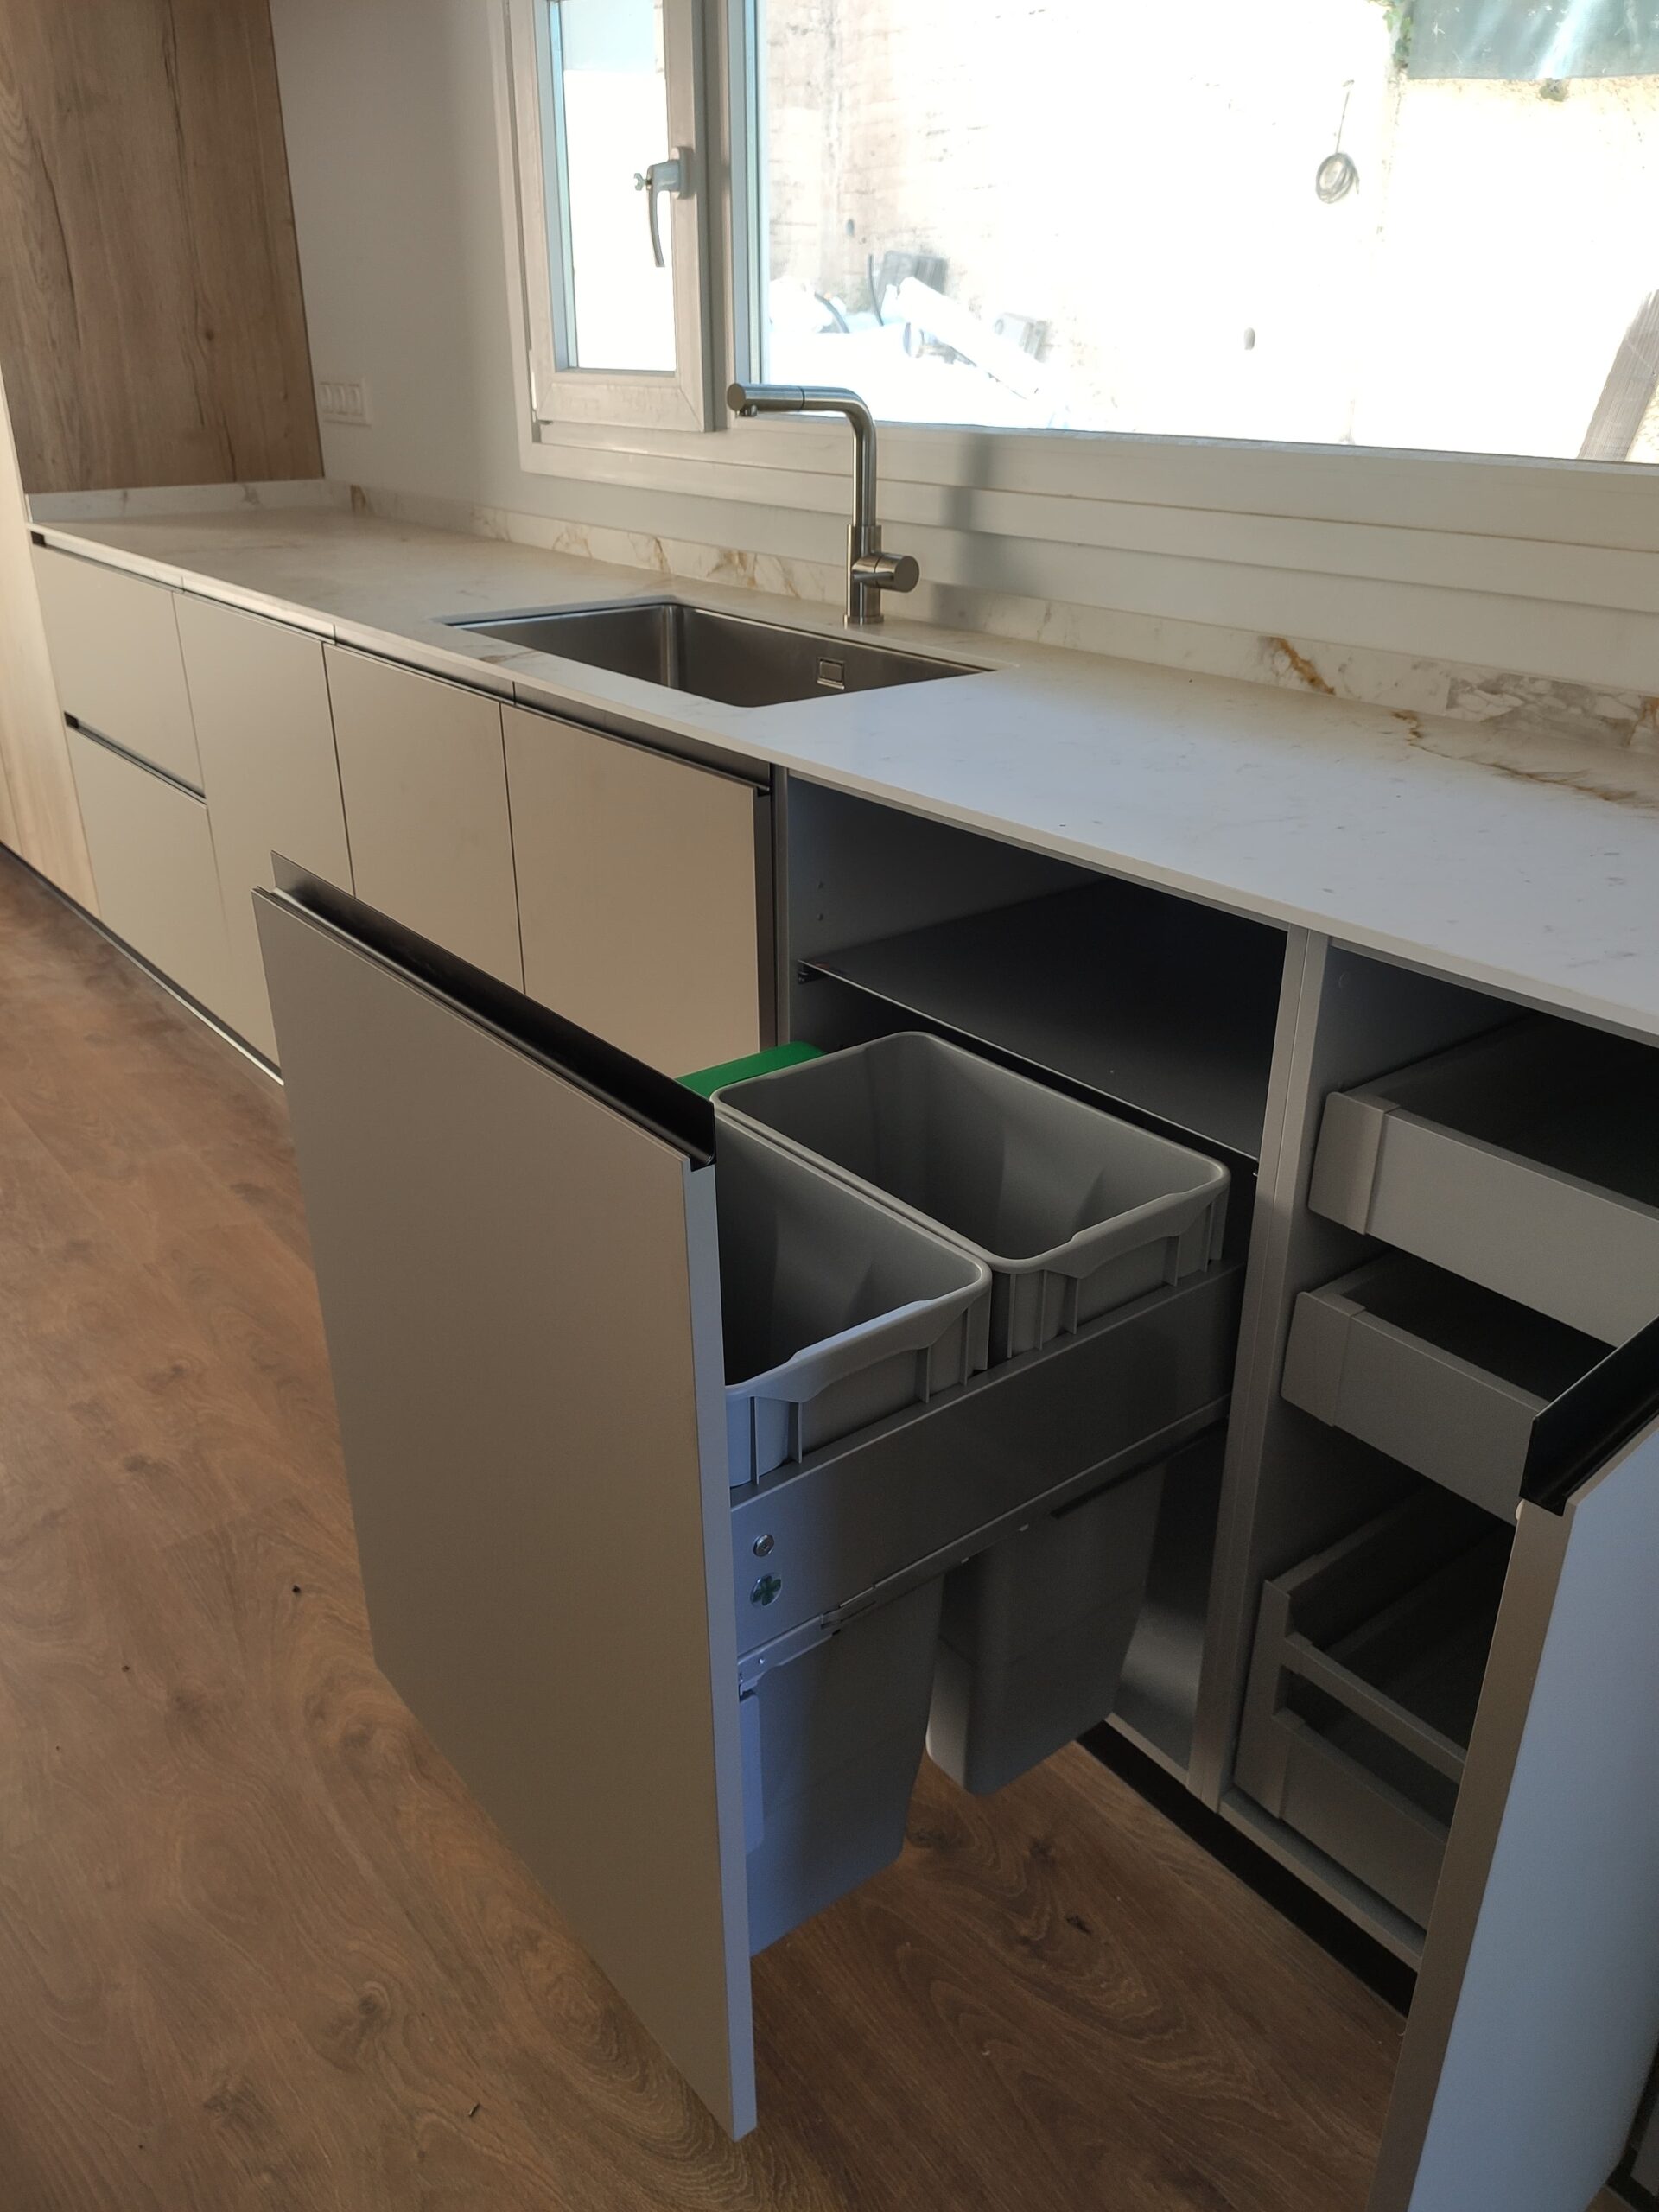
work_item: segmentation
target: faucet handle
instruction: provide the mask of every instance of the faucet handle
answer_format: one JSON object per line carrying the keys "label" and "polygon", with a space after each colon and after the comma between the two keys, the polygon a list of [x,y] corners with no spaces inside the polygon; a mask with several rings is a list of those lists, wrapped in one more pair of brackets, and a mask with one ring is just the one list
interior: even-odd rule
{"label": "faucet handle", "polygon": [[817,395],[802,386],[746,383],[734,380],[728,387],[727,403],[733,413],[743,417],[753,417],[764,413],[811,411],[809,404]]}
{"label": "faucet handle", "polygon": [[869,588],[907,593],[914,589],[919,579],[919,565],[914,556],[893,555],[877,550],[858,555],[850,564],[850,575]]}

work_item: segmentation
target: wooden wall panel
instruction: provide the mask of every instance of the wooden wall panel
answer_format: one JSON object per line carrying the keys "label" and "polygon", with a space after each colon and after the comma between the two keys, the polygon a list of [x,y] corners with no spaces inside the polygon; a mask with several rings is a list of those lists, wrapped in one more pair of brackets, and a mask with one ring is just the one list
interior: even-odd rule
{"label": "wooden wall panel", "polygon": [[17,820],[10,793],[10,783],[5,766],[5,748],[3,734],[0,732],[0,843],[16,850],[18,842]]}
{"label": "wooden wall panel", "polygon": [[7,422],[4,381],[0,378],[0,760],[10,799],[10,821],[0,823],[0,839],[84,907],[97,912],[97,899],[35,585],[26,505]]}
{"label": "wooden wall panel", "polygon": [[41,491],[315,476],[321,461],[267,0],[0,0],[0,353],[25,487]]}

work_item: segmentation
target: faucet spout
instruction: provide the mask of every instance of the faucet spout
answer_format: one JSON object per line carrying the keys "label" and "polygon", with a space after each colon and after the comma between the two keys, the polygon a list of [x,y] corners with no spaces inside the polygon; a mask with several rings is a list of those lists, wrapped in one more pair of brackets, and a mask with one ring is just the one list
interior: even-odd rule
{"label": "faucet spout", "polygon": [[868,626],[882,620],[880,593],[888,589],[909,591],[918,579],[918,568],[912,557],[883,554],[877,509],[877,444],[875,422],[860,394],[842,387],[733,383],[728,390],[728,403],[734,414],[747,418],[774,413],[825,413],[839,415],[849,423],[854,439],[853,512],[849,533],[846,620],[850,626]]}

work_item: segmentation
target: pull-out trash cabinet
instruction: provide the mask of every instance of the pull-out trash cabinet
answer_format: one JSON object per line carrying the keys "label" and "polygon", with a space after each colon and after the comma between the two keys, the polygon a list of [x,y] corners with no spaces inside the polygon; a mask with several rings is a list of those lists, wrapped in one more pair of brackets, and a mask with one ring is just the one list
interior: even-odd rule
{"label": "pull-out trash cabinet", "polygon": [[[285,863],[258,918],[319,1280],[376,1658],[626,1999],[724,2126],[740,2134],[755,2121],[749,1953],[893,1855],[926,1726],[944,1575],[1034,1520],[1156,1466],[1224,1414],[1236,1329],[1240,1270],[1219,1264],[1104,1315],[1049,1347],[963,1382],[963,1344],[986,1278],[978,1262],[892,1215],[857,1224],[868,1198],[840,1184],[827,1205],[816,1167],[721,1123],[709,1102]],[[874,1300],[795,1233],[820,1208],[836,1238],[868,1236]],[[812,1196],[787,1234],[758,1233],[753,1212],[804,1179]],[[798,1407],[779,1427],[734,1408],[779,1394]],[[787,1305],[793,1332],[767,1333]]]}
{"label": "pull-out trash cabinet", "polygon": [[[722,1112],[836,1172],[906,1220],[950,1236],[992,1273],[983,1357],[992,1366],[1036,1350],[1153,1290],[1206,1272],[1221,1251],[1230,1174],[1222,1163],[930,1034],[904,1031],[728,1084],[713,1093]],[[928,1750],[937,1764],[966,1789],[988,1792],[1014,1778],[1110,1712],[1147,1581],[1161,1491],[1161,1471],[1153,1466],[1033,1521],[953,1572],[947,1584]]]}

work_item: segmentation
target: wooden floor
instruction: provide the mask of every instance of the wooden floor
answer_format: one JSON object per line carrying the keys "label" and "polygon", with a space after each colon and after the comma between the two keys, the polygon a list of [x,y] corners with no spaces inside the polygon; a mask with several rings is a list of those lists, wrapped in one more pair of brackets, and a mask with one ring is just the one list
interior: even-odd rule
{"label": "wooden floor", "polygon": [[762,2127],[734,2149],[667,2071],[371,1665],[318,1317],[280,1096],[9,860],[0,856],[0,2209],[29,2212],[238,2212],[241,2207],[589,2212],[715,2207],[804,2212],[1360,2212],[1400,2032],[1388,2008],[1081,1751],[1069,1752],[992,1801],[969,1800],[926,1769],[901,1864],[756,1962]]}

